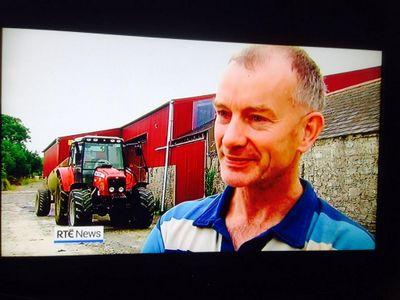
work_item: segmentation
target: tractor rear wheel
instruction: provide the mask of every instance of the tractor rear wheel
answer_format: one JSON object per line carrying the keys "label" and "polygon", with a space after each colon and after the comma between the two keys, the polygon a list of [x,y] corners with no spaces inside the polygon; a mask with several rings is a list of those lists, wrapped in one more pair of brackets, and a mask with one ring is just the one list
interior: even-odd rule
{"label": "tractor rear wheel", "polygon": [[55,221],[57,225],[68,225],[68,215],[67,217],[68,209],[68,194],[63,191],[62,191],[60,182],[56,185],[56,189],[54,195]]}
{"label": "tractor rear wheel", "polygon": [[154,215],[155,207],[155,203],[153,195],[151,191],[143,187],[138,187],[133,196],[137,199],[134,199],[134,204],[132,214],[132,227],[140,229],[144,229],[149,227],[152,223]]}
{"label": "tractor rear wheel", "polygon": [[90,225],[92,220],[92,206],[91,191],[88,189],[75,189],[70,192],[68,202],[68,224],[71,226],[81,226]]}
{"label": "tractor rear wheel", "polygon": [[49,213],[51,205],[51,201],[50,192],[51,191],[42,189],[37,191],[35,202],[35,212],[37,216],[47,216]]}

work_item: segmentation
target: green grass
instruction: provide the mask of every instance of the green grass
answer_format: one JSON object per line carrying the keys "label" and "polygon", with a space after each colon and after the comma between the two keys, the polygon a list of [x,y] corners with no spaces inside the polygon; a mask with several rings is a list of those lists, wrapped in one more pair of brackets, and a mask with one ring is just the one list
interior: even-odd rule
{"label": "green grass", "polygon": [[28,184],[42,181],[41,179],[29,178],[23,178],[21,182],[21,185],[28,185]]}
{"label": "green grass", "polygon": [[6,179],[2,179],[2,183],[1,190],[4,191],[13,191],[17,189],[18,187],[28,185],[32,183],[40,182],[44,180],[43,179],[29,178],[21,178],[16,184],[12,184]]}
{"label": "green grass", "polygon": [[15,187],[11,185],[9,181],[5,178],[3,179],[2,177],[1,182],[1,189],[2,191],[13,190],[15,189]]}

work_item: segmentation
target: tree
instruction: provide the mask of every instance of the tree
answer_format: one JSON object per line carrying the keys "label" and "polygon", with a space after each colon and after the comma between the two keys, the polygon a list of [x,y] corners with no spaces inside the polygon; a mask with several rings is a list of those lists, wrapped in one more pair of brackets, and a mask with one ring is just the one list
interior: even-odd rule
{"label": "tree", "polygon": [[29,131],[29,129],[25,127],[20,119],[3,114],[1,115],[2,125],[1,132],[3,140],[7,140],[12,142],[15,143],[21,143],[23,144],[30,140]]}
{"label": "tree", "polygon": [[2,123],[2,127],[1,131],[2,135],[1,151],[2,159],[2,181],[5,179],[15,180],[27,176],[31,175],[34,173],[40,173],[42,169],[42,160],[36,152],[34,153],[26,149],[25,143],[30,140],[29,129],[25,127],[20,119],[3,114],[1,115]]}
{"label": "tree", "polygon": [[36,174],[36,175],[40,174],[42,171],[43,163],[42,159],[38,154],[37,152],[32,152],[28,151],[27,153],[29,165],[31,166],[31,174],[37,173]]}

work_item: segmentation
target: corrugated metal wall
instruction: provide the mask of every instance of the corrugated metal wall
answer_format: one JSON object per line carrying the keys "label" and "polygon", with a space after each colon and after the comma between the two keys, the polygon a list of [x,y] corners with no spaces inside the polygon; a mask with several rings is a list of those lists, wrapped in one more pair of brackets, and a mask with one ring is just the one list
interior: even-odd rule
{"label": "corrugated metal wall", "polygon": [[195,97],[179,99],[174,102],[174,126],[173,137],[174,139],[191,132],[193,128],[192,129],[193,113],[193,102],[199,101],[212,98],[216,95],[211,93],[210,95],[206,95]]}
{"label": "corrugated metal wall", "polygon": [[[169,165],[176,165],[176,186],[175,203],[177,204],[187,200],[197,199],[204,196],[204,169],[205,151],[204,140],[175,147],[170,149],[170,154]],[[143,151],[146,161],[148,167],[163,167],[165,164],[165,149],[156,149],[166,146],[168,125],[169,106],[165,106],[148,115],[122,128],[122,136],[126,142],[128,142],[144,134],[146,135],[146,142],[143,146]],[[208,99],[214,95],[205,95],[203,96],[174,100],[173,139],[191,132],[192,128],[193,102]],[[127,163],[134,163],[134,156],[127,156]]]}
{"label": "corrugated metal wall", "polygon": [[[176,189],[175,200],[176,204],[188,200],[201,198],[204,194],[204,141],[200,141],[176,147],[170,148],[170,154],[169,165],[176,165]],[[126,142],[128,142],[145,134],[146,136],[146,142],[143,146],[143,152],[148,167],[163,167],[165,164],[165,149],[156,149],[166,146],[168,125],[169,106],[165,106],[139,120],[122,128],[122,136]],[[192,131],[192,114],[193,102],[197,100],[201,100],[209,96],[203,96],[174,101],[174,113],[173,136],[175,138]],[[127,164],[135,163],[134,155],[127,156]]]}
{"label": "corrugated metal wall", "polygon": [[193,99],[189,99],[187,100],[183,100],[175,101],[174,104],[174,116],[173,135],[173,139],[179,138],[178,137],[188,133],[192,130],[192,115]]}
{"label": "corrugated metal wall", "polygon": [[[147,134],[146,141],[143,147],[143,151],[146,162],[149,167],[163,166],[165,158],[165,150],[157,151],[155,149],[166,145],[168,116],[170,107],[166,106],[137,121],[122,128],[122,137],[126,143],[144,134]],[[129,163],[129,156],[128,161]]]}
{"label": "corrugated metal wall", "polygon": [[202,140],[171,148],[171,164],[176,165],[176,186],[175,205],[185,201],[197,199],[204,197],[204,182],[205,160],[205,141]]}

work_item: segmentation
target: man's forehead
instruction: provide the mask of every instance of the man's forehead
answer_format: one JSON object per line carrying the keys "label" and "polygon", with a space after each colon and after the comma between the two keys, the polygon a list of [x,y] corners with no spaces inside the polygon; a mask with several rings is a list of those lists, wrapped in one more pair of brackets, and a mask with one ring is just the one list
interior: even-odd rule
{"label": "man's forehead", "polygon": [[[243,63],[239,61],[232,61],[227,65],[225,70],[222,74],[222,76],[218,86],[218,89],[229,87],[230,83],[236,85],[242,82],[247,83],[260,83],[265,82],[265,87],[278,88],[278,86],[291,85],[297,85],[297,73],[293,70],[291,60],[286,56],[280,53],[276,54],[271,54],[269,58],[258,62],[257,64],[249,68]],[[230,87],[234,89],[234,86]]]}
{"label": "man's forehead", "polygon": [[273,62],[263,63],[251,70],[247,69],[244,65],[239,64],[235,62],[230,62],[222,76],[217,89],[217,95],[223,93],[240,91],[242,93],[248,90],[248,92],[254,92],[254,88],[261,92],[274,92],[278,89],[285,93],[289,90],[292,91],[297,84],[297,77],[288,60],[279,59]]}
{"label": "man's forehead", "polygon": [[272,65],[276,63],[282,62],[291,64],[292,60],[293,60],[291,55],[289,51],[284,47],[274,46],[268,46],[266,47],[258,47],[254,52],[236,56],[232,57],[229,63],[236,63],[243,66],[247,69],[251,70],[255,70],[261,66],[265,66]]}
{"label": "man's forehead", "polygon": [[233,61],[228,65],[218,87],[214,103],[217,108],[223,106],[227,107],[230,109],[271,110],[275,111],[287,106],[293,106],[293,96],[297,83],[297,75],[292,71],[290,60],[282,55],[272,55],[269,59],[251,69],[246,68],[243,64]]}
{"label": "man's forehead", "polygon": [[292,60],[286,53],[280,52],[269,52],[264,55],[259,59],[254,59],[254,63],[248,63],[244,60],[236,60],[234,59],[229,62],[226,68],[226,72],[234,68],[242,68],[248,71],[248,72],[252,72],[256,73],[271,70],[277,70],[284,71],[288,75],[294,73],[292,66]]}

